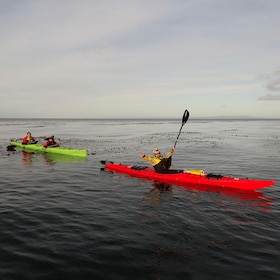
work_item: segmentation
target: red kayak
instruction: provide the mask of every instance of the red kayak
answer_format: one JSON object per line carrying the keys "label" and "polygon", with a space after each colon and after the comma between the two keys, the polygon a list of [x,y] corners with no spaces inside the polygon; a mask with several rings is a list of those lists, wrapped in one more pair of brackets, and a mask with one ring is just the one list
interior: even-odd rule
{"label": "red kayak", "polygon": [[155,180],[157,182],[168,183],[182,186],[191,185],[196,186],[199,188],[227,188],[243,190],[256,190],[275,185],[275,180],[257,180],[245,178],[240,178],[211,174],[213,173],[206,174],[201,170],[192,170],[185,173],[176,173],[168,174],[156,173],[153,168],[146,167],[142,168],[130,166],[123,164],[118,164],[102,162],[107,170],[110,171],[127,174],[134,177],[143,178],[151,180]]}

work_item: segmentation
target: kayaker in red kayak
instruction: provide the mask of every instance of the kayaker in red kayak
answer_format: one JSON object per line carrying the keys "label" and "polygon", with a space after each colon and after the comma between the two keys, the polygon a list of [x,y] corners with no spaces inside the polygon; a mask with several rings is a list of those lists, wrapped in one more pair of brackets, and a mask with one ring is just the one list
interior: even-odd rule
{"label": "kayaker in red kayak", "polygon": [[35,144],[39,141],[34,140],[36,139],[31,135],[31,132],[27,132],[27,134],[22,140],[22,144]]}
{"label": "kayaker in red kayak", "polygon": [[170,170],[171,166],[172,156],[175,150],[174,146],[165,156],[162,156],[160,151],[159,148],[154,148],[153,151],[153,155],[155,156],[151,157],[146,155],[143,152],[138,155],[143,158],[146,161],[150,162],[150,163],[154,168],[157,173],[182,173],[185,171],[181,170]]}
{"label": "kayaker in red kayak", "polygon": [[45,148],[50,147],[59,147],[59,143],[58,143],[54,140],[54,136],[51,136],[44,139],[47,140],[44,145]]}

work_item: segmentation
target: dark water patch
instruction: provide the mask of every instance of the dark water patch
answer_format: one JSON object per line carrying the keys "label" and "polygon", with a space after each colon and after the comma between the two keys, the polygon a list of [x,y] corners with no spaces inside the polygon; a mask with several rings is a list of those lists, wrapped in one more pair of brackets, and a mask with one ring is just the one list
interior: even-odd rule
{"label": "dark water patch", "polygon": [[[280,127],[278,122],[238,121],[198,121],[193,123],[190,119],[183,129],[173,159],[173,168],[199,169],[237,176],[276,180],[276,185],[258,192],[240,193],[223,190],[207,191],[177,186],[155,186],[152,181],[133,178],[125,175],[100,171],[100,159],[139,165],[147,164],[137,155],[142,151],[149,154],[156,145],[164,152],[169,151],[176,139],[180,123],[175,120],[165,121],[137,121],[127,122],[106,120],[104,127],[102,120],[71,121],[65,120],[29,121],[17,121],[18,125],[11,129],[2,125],[4,138],[0,139],[0,243],[0,279],[191,279],[279,279],[279,217],[280,210],[278,186],[279,147],[275,131]],[[26,158],[20,151],[8,153],[5,149],[11,138],[22,137],[28,127],[34,127],[34,135],[41,137],[52,132],[63,145],[89,149],[89,155],[85,161],[50,159],[41,154],[30,154]]]}

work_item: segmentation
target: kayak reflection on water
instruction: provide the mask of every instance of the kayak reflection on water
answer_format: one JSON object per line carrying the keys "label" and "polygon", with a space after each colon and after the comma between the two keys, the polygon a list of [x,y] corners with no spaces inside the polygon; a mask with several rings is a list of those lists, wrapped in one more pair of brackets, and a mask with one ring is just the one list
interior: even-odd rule
{"label": "kayak reflection on water", "polygon": [[22,160],[23,164],[29,166],[31,165],[35,165],[36,161],[38,163],[39,161],[37,160],[41,158],[43,159],[43,163],[47,165],[53,165],[57,162],[56,161],[51,159],[47,156],[44,154],[39,154],[30,152],[22,151]]}
{"label": "kayak reflection on water", "polygon": [[[187,191],[187,200],[197,199],[201,198],[203,200],[203,196],[207,193],[215,193],[218,195],[211,195],[211,198],[222,206],[228,207],[229,204],[239,206],[235,209],[242,209],[242,207],[248,207],[257,209],[264,212],[271,213],[271,204],[273,203],[273,199],[264,195],[263,193],[254,191],[238,191],[230,189],[221,189],[217,188],[207,189],[199,189],[189,185],[184,186],[179,186],[175,188],[176,192],[179,191]],[[160,205],[161,201],[161,196],[166,193],[173,194],[173,186],[170,184],[163,183],[156,181],[153,182],[153,187],[145,196],[145,201],[146,205],[154,207]]]}
{"label": "kayak reflection on water", "polygon": [[86,162],[86,158],[79,157],[75,157],[64,155],[59,154],[41,153],[34,153],[30,152],[22,151],[22,162],[26,165],[32,165],[39,164],[42,162],[46,165],[54,165],[58,163],[65,163],[82,162]]}
{"label": "kayak reflection on water", "polygon": [[156,181],[152,184],[153,186],[153,188],[146,194],[145,199],[148,205],[152,206],[156,206],[160,204],[160,201],[162,193],[172,193],[172,186],[164,183],[160,183]]}
{"label": "kayak reflection on water", "polygon": [[22,155],[22,161],[24,165],[30,165],[32,164],[32,160],[33,156],[34,153],[31,153],[25,152],[23,150]]}

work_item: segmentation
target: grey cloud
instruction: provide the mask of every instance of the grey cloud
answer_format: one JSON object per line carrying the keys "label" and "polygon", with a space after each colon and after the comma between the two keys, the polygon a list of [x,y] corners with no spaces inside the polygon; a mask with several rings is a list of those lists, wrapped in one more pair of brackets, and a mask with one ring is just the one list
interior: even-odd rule
{"label": "grey cloud", "polygon": [[264,78],[267,82],[265,86],[269,91],[275,91],[280,92],[280,70],[277,70],[273,72],[272,73],[265,76],[264,77]]}
{"label": "grey cloud", "polygon": [[[266,82],[264,86],[269,92],[278,92],[280,93],[280,70],[276,70],[268,74],[262,76],[262,77],[265,81]],[[267,93],[266,95],[260,96],[257,100],[263,101],[272,100],[280,100],[280,94],[277,94]]]}
{"label": "grey cloud", "polygon": [[266,94],[266,95],[260,97],[257,99],[261,101],[268,100],[280,100],[280,93],[279,95],[275,94]]}

